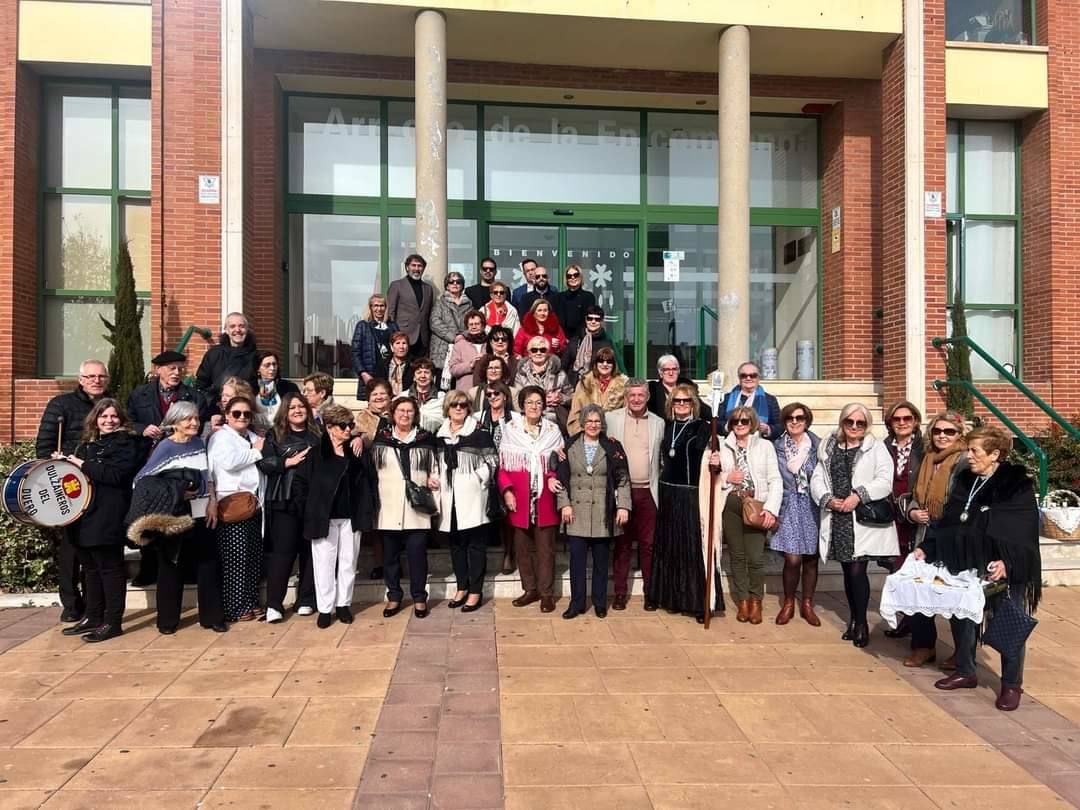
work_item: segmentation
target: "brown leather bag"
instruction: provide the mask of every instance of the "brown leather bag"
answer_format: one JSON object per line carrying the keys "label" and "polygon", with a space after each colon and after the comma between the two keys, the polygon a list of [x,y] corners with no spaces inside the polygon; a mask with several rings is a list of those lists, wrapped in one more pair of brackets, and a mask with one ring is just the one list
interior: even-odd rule
{"label": "brown leather bag", "polygon": [[258,507],[258,499],[250,492],[235,492],[218,501],[218,520],[223,523],[238,523],[249,519],[255,515]]}
{"label": "brown leather bag", "polygon": [[748,495],[744,495],[742,499],[742,514],[744,525],[754,528],[764,528],[764,503]]}

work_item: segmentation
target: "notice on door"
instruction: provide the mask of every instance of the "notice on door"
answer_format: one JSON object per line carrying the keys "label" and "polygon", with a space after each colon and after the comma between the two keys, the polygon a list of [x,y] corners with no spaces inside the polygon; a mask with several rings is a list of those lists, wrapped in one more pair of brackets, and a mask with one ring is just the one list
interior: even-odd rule
{"label": "notice on door", "polygon": [[664,250],[663,255],[664,283],[678,283],[680,280],[681,262],[685,257],[685,251],[672,251]]}

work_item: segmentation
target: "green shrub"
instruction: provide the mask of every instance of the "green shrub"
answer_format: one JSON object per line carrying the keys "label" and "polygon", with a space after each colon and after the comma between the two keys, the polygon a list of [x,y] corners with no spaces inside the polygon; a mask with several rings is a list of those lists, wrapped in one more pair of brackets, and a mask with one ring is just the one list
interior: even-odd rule
{"label": "green shrub", "polygon": [[[1055,423],[1051,422],[1047,429],[1031,435],[1033,439],[1041,448],[1047,456],[1048,480],[1049,490],[1064,489],[1080,493],[1080,442]],[[1033,477],[1037,480],[1038,464],[1034,456],[1019,441],[1014,446],[1014,452],[1018,459],[1027,466]],[[1074,427],[1080,428],[1080,415],[1070,420]]]}
{"label": "green shrub", "polygon": [[[0,592],[47,592],[56,590],[56,572],[55,551],[59,538],[59,530],[42,529],[16,521],[0,509]],[[17,465],[35,457],[34,444],[27,442],[22,444],[0,446],[0,471],[5,476]]]}

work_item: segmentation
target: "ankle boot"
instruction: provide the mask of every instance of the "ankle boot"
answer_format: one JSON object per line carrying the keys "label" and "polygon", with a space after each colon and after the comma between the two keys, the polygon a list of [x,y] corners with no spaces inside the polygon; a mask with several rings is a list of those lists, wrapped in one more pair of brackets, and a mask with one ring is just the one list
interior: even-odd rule
{"label": "ankle boot", "polygon": [[842,640],[849,641],[853,640],[855,629],[855,622],[854,618],[850,618],[846,626],[846,629],[841,636]]}
{"label": "ankle boot", "polygon": [[813,608],[813,598],[804,598],[801,600],[800,613],[801,617],[809,624],[815,627],[819,627],[821,623]]}
{"label": "ankle boot", "polygon": [[786,625],[793,618],[795,610],[795,602],[794,597],[786,597],[785,595],[781,609],[775,619],[776,625]]}
{"label": "ankle boot", "polygon": [[750,605],[749,600],[744,599],[738,601],[737,621],[744,623],[748,622],[750,617]]}
{"label": "ankle boot", "polygon": [[761,624],[763,619],[762,612],[762,601],[760,597],[751,597],[750,602],[750,608],[749,623],[756,625]]}

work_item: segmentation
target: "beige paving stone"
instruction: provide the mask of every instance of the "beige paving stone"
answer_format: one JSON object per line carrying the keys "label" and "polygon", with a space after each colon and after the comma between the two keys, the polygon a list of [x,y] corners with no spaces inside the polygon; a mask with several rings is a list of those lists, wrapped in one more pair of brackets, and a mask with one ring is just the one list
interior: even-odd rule
{"label": "beige paving stone", "polygon": [[772,694],[818,693],[813,684],[792,667],[779,668],[734,668],[730,669],[710,668],[699,668],[699,671],[717,694],[754,694]]}
{"label": "beige paving stone", "polygon": [[167,698],[194,697],[271,697],[284,680],[286,673],[267,671],[230,671],[222,672],[189,670],[177,677],[161,696]]}
{"label": "beige paving stone", "polygon": [[354,698],[350,699],[313,697],[308,702],[286,742],[287,746],[360,746],[368,744],[374,731],[382,704],[381,698]]}
{"label": "beige paving stone", "polygon": [[798,667],[798,672],[804,677],[819,691],[825,694],[856,695],[880,695],[915,696],[920,694],[908,681],[883,665],[869,668],[837,667]]}
{"label": "beige paving stone", "polygon": [[104,652],[79,670],[80,676],[87,673],[130,674],[145,672],[179,672],[189,667],[198,655],[198,650],[154,650],[144,649],[136,651],[110,651]]}
{"label": "beige paving stone", "polygon": [[606,786],[602,787],[573,787],[511,788],[506,790],[505,810],[568,810],[572,808],[588,808],[592,810],[652,810],[653,806],[644,786]]}
{"label": "beige paving stone", "polygon": [[[517,668],[540,668],[544,669],[559,668],[580,668],[593,669],[596,664],[588,646],[582,645],[575,646],[569,645],[514,645],[504,646],[500,645],[497,652],[498,663],[500,667]],[[614,649],[609,646],[601,649]]]}
{"label": "beige paving stone", "polygon": [[[800,714],[820,735],[824,742],[877,743],[901,743],[907,740],[885,720],[875,713],[856,696],[828,695],[796,695],[791,697]],[[917,708],[908,703],[908,710],[918,712]]]}
{"label": "beige paving stone", "polygon": [[[1080,696],[1054,695],[1044,695],[1039,698],[1042,703],[1054,711],[1076,724],[1080,725]],[[1027,678],[1027,669],[1025,660],[1025,682]]]}
{"label": "beige paving stone", "polygon": [[214,788],[241,788],[264,789],[295,788],[350,788],[359,784],[368,748],[337,747],[325,748],[286,747],[281,748],[239,749],[215,784]]}
{"label": "beige paving stone", "polygon": [[584,742],[584,737],[572,695],[512,695],[502,692],[500,704],[502,741],[508,743]]}
{"label": "beige paving stone", "polygon": [[693,668],[673,668],[669,669],[649,668],[633,669],[604,669],[600,671],[601,677],[607,691],[612,694],[675,694],[708,693],[712,691],[708,682]]}
{"label": "beige paving stone", "polygon": [[317,808],[321,810],[349,810],[352,806],[356,788],[328,789],[276,789],[272,790],[256,789],[215,788],[208,793],[200,806],[201,810],[295,810],[299,808]]}
{"label": "beige paving stone", "polygon": [[523,644],[528,645],[542,645],[555,644],[556,640],[551,621],[546,619],[515,619],[513,620],[497,620],[495,637],[498,646]]}
{"label": "beige paving stone", "polygon": [[816,667],[829,668],[856,667],[864,669],[875,666],[885,666],[873,653],[855,647],[849,643],[836,641],[828,643],[782,644],[773,647],[784,660],[787,665],[799,667]]}
{"label": "beige paving stone", "polygon": [[382,622],[367,622],[363,623],[357,621],[345,632],[340,642],[341,647],[360,645],[366,646],[396,644],[400,643],[404,634],[405,624],[401,622],[392,623]]}
{"label": "beige paving stone", "polygon": [[19,647],[0,655],[0,674],[55,673],[76,671],[88,665],[98,658],[99,654],[90,650],[80,655],[57,651],[20,651]]}
{"label": "beige paving stone", "polygon": [[66,672],[58,672],[56,673],[35,673],[6,675],[0,679],[0,701],[21,700],[32,700],[40,697],[66,679],[70,673]]}
{"label": "beige paving stone", "polygon": [[398,657],[399,645],[378,645],[346,648],[306,648],[300,651],[295,663],[295,669],[332,671],[349,670],[392,670]]}
{"label": "beige paving stone", "polygon": [[381,698],[385,696],[390,680],[391,674],[390,670],[376,670],[366,669],[347,671],[299,670],[294,668],[285,677],[276,693],[278,697],[311,696],[325,697],[332,696]]}
{"label": "beige paving stone", "polygon": [[0,798],[3,792],[10,790],[55,790],[65,783],[95,756],[95,749],[91,748],[41,750],[23,749],[0,749],[0,774],[4,780],[0,785]]}
{"label": "beige paving stone", "polygon": [[157,748],[192,747],[198,739],[214,722],[229,703],[229,698],[156,699],[132,722],[109,743],[110,748]]}
{"label": "beige paving stone", "polygon": [[175,671],[165,672],[99,673],[92,677],[72,676],[49,692],[47,697],[72,699],[81,698],[120,699],[143,698],[152,699],[162,692],[179,674]]}
{"label": "beige paving stone", "polygon": [[190,790],[120,791],[116,790],[104,791],[63,789],[55,793],[42,807],[42,810],[99,810],[104,807],[113,810],[189,810],[198,806],[204,790]]}
{"label": "beige paving stone", "polygon": [[979,790],[977,799],[973,799],[972,787],[946,787],[936,786],[929,792],[937,806],[949,810],[959,810],[977,805],[980,810],[1015,810],[1019,808],[1026,810],[1062,810],[1074,806],[1048,787],[1040,785],[1020,787],[999,786],[991,790]]}
{"label": "beige paving stone", "polygon": [[645,695],[592,695],[574,697],[573,701],[585,740],[591,742],[659,741],[665,738]]}
{"label": "beige paving stone", "polygon": [[616,640],[609,624],[606,620],[590,619],[581,617],[572,621],[563,621],[551,624],[557,643],[562,644],[579,644],[594,645],[615,644]]}
{"label": "beige paving stone", "polygon": [[[18,652],[79,651],[83,654],[93,654],[104,652],[96,645],[89,645],[79,636],[65,636],[60,633],[61,627],[53,627],[11,649]],[[135,650],[140,649],[147,645],[151,640],[149,636],[130,634],[126,632],[122,635],[106,642],[109,650]]]}
{"label": "beige paving stone", "polygon": [[692,645],[684,646],[683,649],[694,665],[703,668],[718,668],[722,669],[745,668],[759,669],[764,668],[790,668],[790,664],[779,653],[775,646],[756,644],[724,644],[710,646]]}
{"label": "beige paving stone", "polygon": [[775,784],[737,784],[661,785],[648,785],[647,790],[654,810],[717,810],[719,796],[738,796],[738,807],[750,810],[785,810],[791,807],[791,798],[781,785]]}
{"label": "beige paving stone", "polygon": [[748,739],[757,742],[825,742],[823,736],[799,710],[794,695],[770,695],[724,694],[719,697],[722,705]]}
{"label": "beige paving stone", "polygon": [[34,748],[74,748],[103,746],[144,710],[151,701],[143,699],[114,699],[110,700],[75,700],[49,721],[19,743],[19,747]]}
{"label": "beige paving stone", "polygon": [[679,642],[664,623],[660,621],[646,619],[624,620],[621,616],[610,622],[609,628],[618,644],[639,644],[672,645]]}
{"label": "beige paving stone", "polygon": [[989,745],[980,746],[888,745],[878,745],[878,750],[914,783],[921,786],[977,786],[981,788],[1008,785],[1020,786],[1038,784],[1033,776]]}
{"label": "beige paving stone", "polygon": [[328,628],[322,629],[313,623],[289,622],[284,634],[276,645],[274,649],[315,648],[337,647],[350,625],[336,621]]}
{"label": "beige paving stone", "polygon": [[604,693],[606,692],[598,669],[521,669],[502,667],[499,672],[501,693],[509,695],[522,694],[581,694]]}
{"label": "beige paving stone", "polygon": [[902,701],[890,696],[860,695],[858,699],[886,722],[895,731],[912,743],[978,744],[982,741],[979,736],[927,698],[914,698]]}
{"label": "beige paving stone", "polygon": [[208,747],[212,748],[254,746],[282,746],[291,733],[306,704],[306,698],[277,698],[271,699],[262,698],[258,699],[233,699],[210,727],[194,743],[194,747]]}
{"label": "beige paving stone", "polygon": [[234,671],[287,671],[295,665],[301,651],[289,649],[242,649],[219,647],[215,645],[198,654],[189,668],[193,671],[213,671],[217,672]]}
{"label": "beige paving stone", "polygon": [[785,785],[826,785],[839,786],[848,785],[871,786],[910,785],[906,776],[873,746],[866,744],[828,744],[808,745],[801,743],[754,743],[754,748],[763,761],[767,762],[778,780]]}
{"label": "beige paving stone", "polygon": [[698,741],[706,739],[717,742],[745,741],[746,737],[715,695],[647,695],[646,699],[667,741]]}
{"label": "beige paving stone", "polygon": [[613,646],[597,646],[590,648],[595,665],[603,669],[638,668],[688,668],[692,666],[690,659],[682,647],[672,644],[651,646],[642,644],[626,645],[620,643]]}
{"label": "beige paving stone", "polygon": [[1039,699],[1045,696],[1080,696],[1080,680],[1077,676],[1077,667],[1070,667],[1028,671],[1025,667],[1023,686],[1025,692]]}
{"label": "beige paving stone", "polygon": [[43,725],[67,706],[70,701],[38,699],[40,700],[10,700],[0,701],[0,747],[11,747]]}
{"label": "beige paving stone", "polygon": [[612,785],[640,785],[641,781],[628,745],[613,743],[554,743],[550,744],[503,745],[504,780],[507,787],[552,785],[558,787]]}
{"label": "beige paving stone", "polygon": [[[838,807],[856,807],[868,810],[932,810],[937,806],[923,791],[916,787],[895,786],[885,787],[860,787],[856,786],[834,787],[821,787],[801,785],[789,789],[795,806],[801,810],[833,810]],[[973,802],[982,808],[981,796],[977,800],[969,794],[967,807]]]}
{"label": "beige paving stone", "polygon": [[96,755],[64,788],[78,790],[111,790],[146,791],[160,789],[163,779],[167,779],[171,790],[206,789],[212,785],[234,754],[234,749],[228,748],[219,749],[161,748],[126,749],[109,747]]}
{"label": "beige paving stone", "polygon": [[658,784],[775,784],[776,780],[762,758],[744,744],[732,743],[708,745],[680,742],[632,743],[630,747],[643,783],[647,785]]}
{"label": "beige paving stone", "polygon": [[0,807],[4,810],[36,810],[51,797],[58,794],[45,790],[7,790],[0,793]]}
{"label": "beige paving stone", "polygon": [[278,624],[269,625],[259,620],[249,622],[237,622],[229,625],[229,631],[223,634],[216,634],[217,638],[213,643],[214,648],[230,648],[253,649],[274,647],[286,633],[286,628]]}
{"label": "beige paving stone", "polygon": [[181,628],[174,635],[160,635],[151,641],[144,649],[158,651],[181,650],[189,650],[204,651],[219,640],[219,634],[196,625]]}

